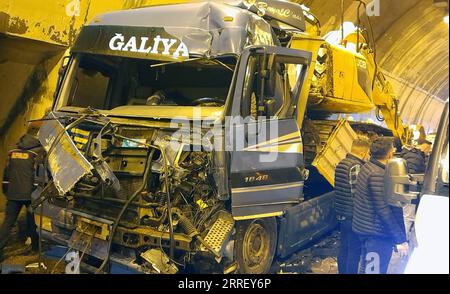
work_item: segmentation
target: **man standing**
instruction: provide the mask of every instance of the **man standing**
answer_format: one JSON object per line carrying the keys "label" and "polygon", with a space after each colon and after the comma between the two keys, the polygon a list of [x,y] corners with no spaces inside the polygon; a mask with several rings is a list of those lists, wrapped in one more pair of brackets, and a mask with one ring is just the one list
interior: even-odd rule
{"label": "man standing", "polygon": [[[400,157],[406,161],[407,165],[408,173],[412,175],[417,174],[425,174],[426,170],[427,154],[420,149],[417,145],[408,144],[403,147]],[[410,236],[413,224],[415,219],[416,205],[412,204],[407,204],[403,207],[403,211],[405,220],[405,226],[407,234],[408,240]],[[423,146],[427,147],[428,145],[424,143]]]}
{"label": "man standing", "polygon": [[415,146],[413,145],[405,145],[402,150],[400,155],[401,157],[402,158],[406,160],[409,174],[424,174],[426,169],[426,154]]}
{"label": "man standing", "polygon": [[31,202],[31,195],[34,189],[35,172],[37,163],[39,161],[42,148],[37,138],[30,134],[26,134],[20,138],[17,149],[11,150],[8,155],[8,159],[5,176],[9,182],[6,193],[7,201],[4,221],[0,228],[0,259],[4,248],[7,242],[12,229],[16,222],[19,214],[22,207],[25,206],[27,210],[26,216],[27,224],[27,235],[32,239],[32,250],[37,251],[39,246],[38,241],[38,236],[36,230],[36,226],[33,213],[30,206]]}
{"label": "man standing", "polygon": [[335,175],[336,214],[340,225],[340,247],[338,257],[338,266],[339,274],[357,274],[361,252],[361,245],[358,236],[352,231],[353,205],[357,178],[362,166],[368,158],[370,147],[370,143],[368,138],[360,137],[353,142],[351,153],[337,165]]}
{"label": "man standing", "polygon": [[407,244],[402,208],[390,206],[386,198],[384,187],[384,181],[385,167],[389,160],[393,158],[395,150],[392,139],[382,137],[377,139],[372,143],[371,150],[371,160],[362,167],[357,180],[353,214],[353,231],[359,235],[362,243],[362,262],[365,273],[376,274],[386,274],[394,247],[399,253],[401,257],[405,257],[408,253],[408,242]]}

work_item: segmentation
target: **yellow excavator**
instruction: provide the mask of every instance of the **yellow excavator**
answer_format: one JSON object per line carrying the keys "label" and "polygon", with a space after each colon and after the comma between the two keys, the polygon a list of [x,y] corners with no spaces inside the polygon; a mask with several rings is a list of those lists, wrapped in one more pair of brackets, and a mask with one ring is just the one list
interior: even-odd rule
{"label": "yellow excavator", "polygon": [[[333,45],[319,37],[315,38],[301,34],[294,36],[290,47],[294,49],[307,49],[315,54],[315,63],[311,68],[311,85],[307,107],[309,111],[313,111],[333,113],[362,113],[376,110],[378,118],[384,119],[388,128],[392,131],[394,136],[399,138],[403,143],[407,142],[410,135],[409,127],[403,125],[398,108],[399,102],[391,86],[377,66],[374,52],[359,29],[346,36],[339,45]],[[352,49],[358,46],[359,50]]]}
{"label": "yellow excavator", "polygon": [[[346,28],[347,32],[343,30],[331,32],[323,37],[320,36],[320,23],[307,7],[303,7],[307,26],[305,32],[297,32],[285,37],[287,47],[312,52],[313,57],[306,84],[301,94],[298,107],[300,113],[307,113],[306,118],[299,116],[299,125],[303,125],[305,145],[305,157],[327,180],[330,184],[334,185],[334,168],[349,150],[352,139],[356,137],[357,133],[386,135],[397,137],[402,144],[407,144],[412,135],[410,128],[403,124],[399,111],[399,102],[391,85],[378,67],[376,60],[374,45],[367,41],[369,37],[367,31],[350,23],[342,23],[342,28]],[[373,113],[380,124],[376,125],[371,122],[354,122],[350,120],[342,121],[342,115]],[[383,121],[389,130],[380,126]],[[286,34],[287,29],[283,27],[282,32]],[[337,115],[333,120],[327,119]]]}

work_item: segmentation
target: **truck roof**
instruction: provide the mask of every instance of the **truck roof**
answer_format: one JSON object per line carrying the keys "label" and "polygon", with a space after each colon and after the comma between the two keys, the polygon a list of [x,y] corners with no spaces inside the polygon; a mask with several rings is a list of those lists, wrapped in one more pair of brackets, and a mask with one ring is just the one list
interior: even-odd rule
{"label": "truck roof", "polygon": [[[277,0],[267,1],[269,5],[263,17],[259,16],[255,7],[246,7],[242,1],[195,1],[191,3],[164,5],[112,12],[96,16],[91,23],[83,28],[72,50],[76,52],[81,52],[106,55],[113,55],[149,59],[171,60],[180,58],[182,54],[176,51],[183,43],[187,48],[190,56],[202,56],[239,55],[245,47],[252,45],[274,45],[275,41],[270,21],[282,21],[291,26],[295,26],[299,29],[304,28],[304,18],[302,9],[299,5]],[[153,40],[158,36],[164,39],[168,39],[166,45],[173,45],[169,50],[165,50],[164,41],[154,44],[159,40]],[[112,50],[112,49],[120,47],[120,50]]]}

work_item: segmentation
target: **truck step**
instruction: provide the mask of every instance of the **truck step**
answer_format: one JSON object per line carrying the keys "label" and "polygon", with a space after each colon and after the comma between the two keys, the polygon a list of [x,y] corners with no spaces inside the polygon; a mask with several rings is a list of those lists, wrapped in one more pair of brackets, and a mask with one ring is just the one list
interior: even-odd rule
{"label": "truck step", "polygon": [[[213,224],[210,228],[204,240],[207,245],[218,255],[221,256],[226,243],[231,233],[234,226],[234,220],[230,214],[222,211],[218,213],[217,218]],[[202,245],[201,248],[202,250],[206,250],[205,246]]]}

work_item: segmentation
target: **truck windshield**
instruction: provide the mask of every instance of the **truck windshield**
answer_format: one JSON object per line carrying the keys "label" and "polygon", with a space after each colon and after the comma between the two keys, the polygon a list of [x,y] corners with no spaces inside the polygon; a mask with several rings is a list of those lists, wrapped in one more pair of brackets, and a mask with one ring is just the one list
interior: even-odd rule
{"label": "truck windshield", "polygon": [[188,106],[220,107],[224,105],[231,82],[236,59],[232,57],[212,60],[198,58],[176,63],[169,63],[163,64],[157,61],[87,54],[76,54],[70,64],[57,104],[57,108],[69,107],[85,108],[89,107],[100,110],[111,110],[123,106]]}

